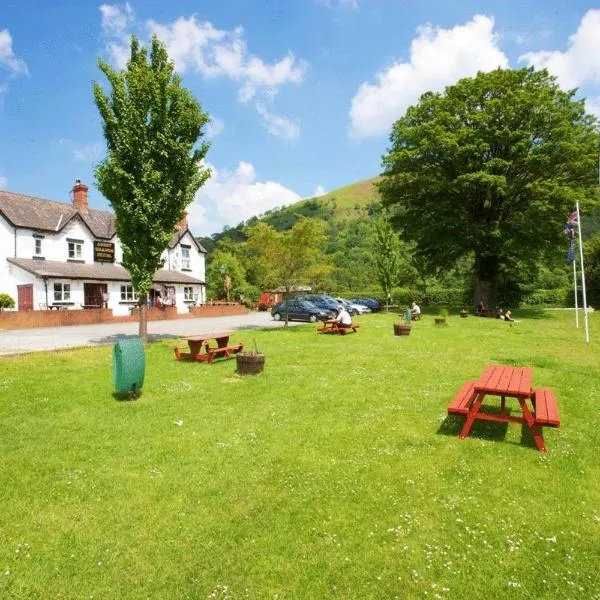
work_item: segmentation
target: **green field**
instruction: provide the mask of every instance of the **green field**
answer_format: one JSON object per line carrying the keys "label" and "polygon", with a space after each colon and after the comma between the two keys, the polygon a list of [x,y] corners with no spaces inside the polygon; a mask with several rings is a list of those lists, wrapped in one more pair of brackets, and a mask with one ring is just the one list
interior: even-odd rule
{"label": "green field", "polygon": [[[318,336],[315,325],[236,333],[232,340],[252,345],[253,337],[267,357],[264,374],[242,378],[235,375],[235,360],[206,365],[174,361],[172,339],[148,345],[144,395],[134,402],[113,398],[111,346],[1,358],[0,363],[0,507],[0,599],[151,599],[496,598],[600,598],[600,460],[599,315],[591,315],[592,342],[587,346],[571,312],[550,311],[515,315],[523,321],[513,325],[492,319],[450,317],[448,327],[436,327],[430,314],[414,325],[410,337],[392,336],[393,314],[359,316],[360,332],[343,336]],[[446,406],[465,379],[476,377],[490,363],[532,366],[534,385],[554,388],[561,413],[561,429],[544,429],[548,454],[538,452],[530,436],[518,424],[476,423],[468,440],[457,439],[462,420],[446,417]]]}

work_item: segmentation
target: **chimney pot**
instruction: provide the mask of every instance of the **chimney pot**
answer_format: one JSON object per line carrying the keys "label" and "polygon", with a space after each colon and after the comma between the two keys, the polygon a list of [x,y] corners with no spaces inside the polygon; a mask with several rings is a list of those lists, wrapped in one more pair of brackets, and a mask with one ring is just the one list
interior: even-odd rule
{"label": "chimney pot", "polygon": [[176,231],[184,231],[188,229],[188,224],[187,217],[188,213],[186,212],[188,211],[184,212],[182,218],[177,223],[175,227]]}

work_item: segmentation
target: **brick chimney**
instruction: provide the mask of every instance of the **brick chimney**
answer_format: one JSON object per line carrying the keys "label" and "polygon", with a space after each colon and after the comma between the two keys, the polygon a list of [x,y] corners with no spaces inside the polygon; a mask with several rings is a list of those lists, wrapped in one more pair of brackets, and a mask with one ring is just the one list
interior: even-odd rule
{"label": "brick chimney", "polygon": [[188,229],[188,224],[187,217],[188,213],[184,211],[182,218],[177,223],[175,227],[176,232],[177,231],[184,231]]}
{"label": "brick chimney", "polygon": [[75,209],[86,212],[89,210],[88,201],[88,185],[82,184],[80,180],[76,178],[75,184],[71,191],[73,195],[72,200],[72,204]]}

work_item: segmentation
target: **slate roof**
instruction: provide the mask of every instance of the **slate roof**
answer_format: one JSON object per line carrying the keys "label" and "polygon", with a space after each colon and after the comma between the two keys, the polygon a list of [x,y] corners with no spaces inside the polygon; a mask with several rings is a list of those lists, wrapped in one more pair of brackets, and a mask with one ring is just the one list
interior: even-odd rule
{"label": "slate roof", "polygon": [[[21,268],[39,277],[46,278],[55,278],[76,279],[130,282],[130,273],[121,266],[107,263],[97,264],[52,261],[35,259],[13,258],[7,258],[8,262]],[[205,282],[178,271],[170,271],[162,269],[155,272],[154,283],[169,284],[204,284]]]}
{"label": "slate roof", "polygon": [[[73,218],[81,218],[94,237],[102,239],[111,239],[115,234],[115,217],[112,212],[90,208],[85,211],[77,210],[70,204],[45,199],[37,197],[0,190],[0,213],[15,227],[55,233],[61,231]],[[169,249],[175,247],[187,230],[175,232],[169,244]],[[192,235],[197,247],[200,252],[207,252]]]}
{"label": "slate roof", "polygon": [[61,230],[74,218],[80,217],[96,238],[110,239],[115,234],[114,221],[114,214],[110,212],[94,209],[86,211],[77,211],[72,205],[31,196],[0,190],[0,211],[13,226],[41,231],[56,232]]}

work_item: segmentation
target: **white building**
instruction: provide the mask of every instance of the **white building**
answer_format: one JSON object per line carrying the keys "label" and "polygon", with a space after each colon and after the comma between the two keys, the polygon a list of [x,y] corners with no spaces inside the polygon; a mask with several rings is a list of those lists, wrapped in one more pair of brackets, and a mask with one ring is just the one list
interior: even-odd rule
{"label": "white building", "polygon": [[[51,308],[81,309],[102,306],[112,309],[114,315],[129,315],[131,307],[137,304],[128,271],[121,266],[122,248],[115,232],[115,216],[110,212],[92,209],[88,205],[88,187],[77,180],[72,190],[72,205],[0,190],[0,293],[6,293],[16,300],[18,310],[37,310]],[[205,303],[205,250],[195,239],[187,227],[187,217],[178,223],[171,241],[163,254],[164,267],[156,272],[150,295],[150,303],[174,305],[180,313],[188,312],[188,306]]]}

